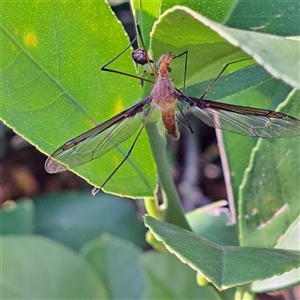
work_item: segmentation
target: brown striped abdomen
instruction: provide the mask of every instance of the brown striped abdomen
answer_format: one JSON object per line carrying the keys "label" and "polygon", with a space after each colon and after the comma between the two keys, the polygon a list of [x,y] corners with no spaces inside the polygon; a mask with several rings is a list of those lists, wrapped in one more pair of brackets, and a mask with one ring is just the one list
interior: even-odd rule
{"label": "brown striped abdomen", "polygon": [[179,133],[177,124],[176,119],[175,109],[170,110],[170,109],[168,110],[161,110],[161,114],[163,123],[168,133],[174,137],[176,139],[178,139],[180,137],[180,133]]}
{"label": "brown striped abdomen", "polygon": [[177,126],[175,110],[177,99],[175,96],[176,92],[172,79],[168,77],[170,71],[169,66],[172,61],[172,55],[170,51],[169,53],[161,58],[160,65],[156,82],[152,90],[151,94],[153,101],[160,109],[163,123],[168,133],[176,139],[180,137]]}

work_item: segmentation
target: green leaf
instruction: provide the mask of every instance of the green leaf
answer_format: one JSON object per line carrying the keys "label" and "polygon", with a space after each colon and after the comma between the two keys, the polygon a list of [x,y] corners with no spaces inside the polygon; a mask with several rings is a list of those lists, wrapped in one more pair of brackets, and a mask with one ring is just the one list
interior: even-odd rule
{"label": "green leaf", "polygon": [[242,29],[274,34],[281,36],[297,36],[300,34],[299,21],[299,14],[293,13],[299,9],[299,2],[292,0],[283,1],[279,0],[267,0],[265,1],[232,1],[232,8],[229,15],[227,16],[226,25],[233,27],[237,27]]}
{"label": "green leaf", "polygon": [[287,289],[287,288],[299,285],[300,280],[299,276],[300,272],[300,268],[297,268],[278,276],[274,276],[271,278],[260,281],[258,281],[254,282],[251,286],[251,291],[255,293],[265,293],[272,292],[275,290]]}
{"label": "green leaf", "polygon": [[107,295],[106,290],[103,284],[89,265],[77,255],[68,249],[54,242],[42,237],[36,236],[2,236],[1,241],[1,253],[0,257],[1,273],[0,282],[1,296],[5,299],[107,299]]}
{"label": "green leaf", "polygon": [[[210,299],[210,300],[217,299],[225,299],[210,286],[201,287],[196,284],[196,272],[192,270],[168,253],[161,253],[149,252],[142,255],[141,260],[141,265],[145,278],[146,287],[142,299],[201,299],[205,300]],[[233,299],[232,293],[229,299]]]}
{"label": "green leaf", "polygon": [[[150,47],[150,44],[151,38],[149,34],[150,33],[154,23],[158,18],[161,12],[161,6],[163,2],[162,0],[150,1],[130,0],[132,11],[135,18],[135,22],[139,25],[142,35],[143,40],[147,49],[151,48]],[[140,40],[139,41],[139,45],[142,49],[142,44]],[[140,39],[139,35],[138,38]]]}
{"label": "green leaf", "polygon": [[[203,24],[209,27],[223,37],[233,45],[240,48],[248,54],[250,55],[260,64],[275,77],[284,81],[294,87],[299,88],[300,86],[299,74],[300,62],[297,58],[299,54],[300,39],[292,38],[287,38],[273,35],[227,27],[205,18],[201,15],[194,12],[188,9],[184,9]],[[175,6],[172,10],[176,10]]]}
{"label": "green leaf", "polygon": [[[299,154],[300,138],[292,138],[288,140],[283,139],[269,140],[260,139],[252,152],[249,164],[240,187],[239,204],[239,219],[240,241],[242,245],[253,246],[274,247],[282,235],[287,232],[292,222],[298,218],[300,211],[299,203],[300,195],[299,183],[300,181],[300,165]],[[294,91],[283,105],[279,106],[279,111],[296,111],[299,107],[298,100],[300,96],[300,91]],[[291,177],[291,169],[293,174]]]}
{"label": "green leaf", "polygon": [[[191,86],[208,79],[216,77],[224,65],[228,62],[247,57],[243,51],[233,46],[229,43],[216,32],[211,29],[204,23],[194,17],[191,10],[183,7],[175,7],[162,14],[157,22],[156,22],[152,32],[152,48],[155,61],[162,55],[170,51],[175,55],[188,51],[188,60],[187,69],[186,86]],[[171,68],[172,69],[171,76],[174,77],[176,87],[179,88],[183,86],[184,66],[184,56],[173,61]],[[178,20],[180,20],[180,31],[178,28]],[[246,66],[243,62],[242,66]]]}
{"label": "green leaf", "polygon": [[149,216],[144,217],[146,226],[148,227],[158,240],[163,242],[169,251],[174,254],[181,260],[197,271],[201,272],[206,279],[214,284],[217,288],[221,290],[255,281],[278,275],[300,266],[300,251],[289,251],[278,249],[224,246],[214,243],[198,236],[193,233],[171,224],[160,221]]}
{"label": "green leaf", "polygon": [[299,2],[292,0],[283,1],[279,0],[251,1],[239,1],[231,0],[211,1],[201,0],[197,1],[181,0],[166,0],[162,2],[162,12],[169,8],[171,8],[175,5],[179,5],[186,6],[200,13],[204,16],[212,20],[231,27],[260,32],[275,34],[281,36],[300,36],[299,19],[299,14],[293,12],[299,10]]}
{"label": "green leaf", "polygon": [[[187,81],[187,85],[191,85],[216,76],[216,71],[221,69],[222,64],[232,61],[242,57],[247,57],[246,53],[252,57],[275,77],[280,79],[295,87],[300,87],[300,83],[298,71],[300,67],[300,63],[298,59],[298,51],[300,44],[300,40],[233,28],[222,25],[208,19],[186,7],[176,6],[163,13],[154,28],[153,35],[153,50],[157,59],[160,55],[169,51],[178,54],[188,50],[189,60]],[[179,74],[183,76],[181,71],[184,65],[178,67],[172,68],[174,74]],[[177,24],[180,19],[180,31]]]}
{"label": "green leaf", "polygon": [[168,9],[173,7],[175,5],[182,5],[194,10],[211,19],[218,22],[223,23],[225,22],[227,18],[231,17],[234,12],[233,8],[235,7],[237,1],[230,0],[222,1],[218,1],[216,6],[216,1],[199,1],[179,0],[163,0],[162,10],[163,12]]}
{"label": "green leaf", "polygon": [[84,245],[81,251],[82,255],[105,284],[108,290],[109,299],[141,299],[141,295],[144,285],[142,275],[140,270],[139,261],[141,249],[127,241],[104,234],[100,239],[94,240]]}
{"label": "green leaf", "polygon": [[[106,3],[101,1],[95,2],[78,1],[74,2],[59,2],[54,0],[45,2],[25,1],[18,2],[18,5],[10,1],[2,2],[2,41],[1,119],[9,126],[43,152],[49,155],[58,147],[69,140],[111,117],[138,101],[141,90],[138,81],[128,77],[100,71],[100,67],[109,61],[129,44],[128,37]],[[125,167],[120,169],[107,184],[106,190],[112,193],[119,193],[133,197],[152,195],[156,184],[155,175],[155,166],[150,151],[146,134],[142,133],[136,146]],[[132,142],[131,139],[101,158],[76,169],[76,173],[97,187],[103,183],[124,157]],[[110,67],[136,76],[136,72],[129,50]]]}
{"label": "green leaf", "polygon": [[237,230],[237,226],[228,226],[229,222],[229,210],[223,206],[227,206],[227,201],[219,201],[194,210],[186,214],[187,220],[193,232],[198,235],[205,238],[217,243],[224,245],[238,245]]}
{"label": "green leaf", "polygon": [[[290,271],[279,276],[275,276],[269,279],[261,281],[254,282],[251,286],[251,290],[254,292],[259,293],[272,291],[285,288],[296,285],[300,283],[300,268],[294,269]],[[276,248],[287,249],[300,250],[300,238],[299,234],[300,230],[300,219],[299,215],[295,222],[292,223],[284,236],[280,237],[280,240]]]}
{"label": "green leaf", "polygon": [[0,234],[29,234],[33,233],[34,229],[34,206],[32,201],[28,199],[21,201],[16,202],[10,201],[6,201],[0,211]]}
{"label": "green leaf", "polygon": [[300,63],[297,57],[299,54],[300,40],[291,38],[253,32],[221,26],[215,23],[213,27],[225,38],[234,45],[239,47],[250,55],[270,73],[276,78],[280,79],[290,85],[296,88],[300,88],[299,71]]}
{"label": "green leaf", "polygon": [[87,242],[98,237],[105,232],[130,240],[140,246],[145,246],[145,235],[146,231],[142,221],[138,218],[135,206],[125,199],[102,193],[98,195],[96,200],[90,193],[53,193],[53,194],[36,199],[35,203],[36,223],[36,232],[51,238],[77,251],[81,247]]}

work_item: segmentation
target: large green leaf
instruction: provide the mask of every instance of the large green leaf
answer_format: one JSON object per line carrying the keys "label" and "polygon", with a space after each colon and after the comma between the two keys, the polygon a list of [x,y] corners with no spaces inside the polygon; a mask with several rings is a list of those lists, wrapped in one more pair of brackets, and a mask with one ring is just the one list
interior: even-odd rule
{"label": "large green leaf", "polygon": [[[293,86],[299,88],[300,84],[298,71],[300,66],[298,58],[298,51],[300,43],[299,39],[286,38],[268,34],[264,34],[253,31],[241,30],[221,25],[186,7],[175,6],[171,9],[165,11],[154,28],[153,35],[153,50],[157,57],[162,54],[171,51],[176,55],[184,51],[189,51],[189,57],[187,85],[200,82],[207,78],[215,77],[217,75],[211,75],[223,64],[241,57],[246,57],[244,51],[262,65],[274,76],[283,80]],[[179,73],[182,78],[182,73],[177,69],[173,69],[175,74]],[[180,19],[180,30],[177,25]]]}
{"label": "large green leaf", "polygon": [[34,236],[1,236],[1,253],[0,258],[1,272],[0,283],[1,297],[4,299],[107,299],[107,292],[105,287],[99,278],[89,265],[80,257],[68,249],[54,242],[42,237]]}
{"label": "large green leaf", "polygon": [[280,36],[296,36],[300,35],[299,18],[299,13],[294,13],[299,10],[300,6],[298,1],[290,0],[285,1],[279,0],[252,1],[230,0],[221,1],[217,0],[205,1],[207,0],[192,1],[188,0],[167,0],[162,2],[161,10],[163,13],[166,9],[171,8],[175,5],[181,5],[186,6],[217,22],[231,27],[279,35]]}
{"label": "large green leaf", "polygon": [[[50,155],[60,145],[133,104],[139,99],[140,91],[139,81],[129,77],[101,72],[100,68],[128,45],[129,41],[120,24],[104,1],[88,2],[84,1],[68,2],[49,1],[45,2],[27,1],[19,1],[18,5],[10,1],[2,1],[2,38],[1,117],[4,122],[46,154]],[[125,167],[120,169],[106,186],[107,191],[129,195],[133,197],[152,195],[155,187],[155,168],[145,133],[143,133]],[[100,186],[124,157],[131,144],[132,139],[117,149],[107,154],[104,158],[94,161],[76,169],[76,173],[88,180],[92,184]],[[129,50],[112,67],[131,74],[136,74]]]}
{"label": "large green leaf", "polygon": [[167,0],[162,2],[162,12],[173,7],[175,5],[180,5],[185,6],[192,9],[213,20],[221,23],[225,22],[227,18],[231,17],[234,12],[233,9],[237,2],[232,0],[220,1],[217,0],[213,1],[208,1],[202,0],[198,1],[180,0]]}
{"label": "large green leaf", "polygon": [[[292,138],[287,141],[283,139],[270,141],[266,140],[259,140],[251,155],[249,166],[245,173],[243,181],[240,187],[239,210],[240,239],[242,245],[255,246],[274,247],[278,242],[281,236],[288,230],[290,225],[298,218],[300,211],[299,203],[300,195],[299,183],[300,181],[300,161],[299,156],[300,142],[299,138]],[[298,102],[300,95],[299,91],[292,95],[280,110],[296,111],[300,108]]]}
{"label": "large green leaf", "polygon": [[146,226],[147,226],[158,240],[162,241],[169,251],[174,254],[181,260],[194,269],[200,272],[219,289],[226,289],[234,286],[246,284],[253,281],[263,279],[286,272],[292,269],[300,266],[300,252],[275,249],[248,247],[223,246],[210,241],[196,235],[175,225],[163,222],[149,216],[144,216]]}
{"label": "large green leaf", "polygon": [[[152,33],[152,47],[155,61],[162,55],[170,51],[176,55],[188,50],[188,58],[186,84],[188,86],[194,85],[205,80],[216,77],[222,67],[226,63],[240,58],[247,57],[244,52],[230,44],[216,32],[209,28],[202,20],[210,21],[208,19],[198,20],[191,14],[192,11],[185,8],[176,7],[166,11],[155,24]],[[183,86],[184,66],[184,55],[182,57],[174,61],[171,67],[172,70],[171,75],[175,80],[175,84],[178,88]],[[180,29],[177,25],[180,19]]]}

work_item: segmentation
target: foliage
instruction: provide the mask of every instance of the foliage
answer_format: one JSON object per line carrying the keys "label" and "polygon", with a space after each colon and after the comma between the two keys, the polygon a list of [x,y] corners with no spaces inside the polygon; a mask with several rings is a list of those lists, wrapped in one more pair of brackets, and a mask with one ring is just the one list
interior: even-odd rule
{"label": "foliage", "polygon": [[[299,138],[280,140],[258,140],[226,133],[218,134],[230,199],[231,212],[237,216],[237,225],[226,226],[230,221],[218,204],[184,215],[180,209],[174,184],[170,183],[164,155],[165,140],[152,123],[147,129],[150,138],[143,132],[128,162],[114,175],[105,188],[106,192],[136,198],[145,197],[148,211],[163,219],[163,222],[146,215],[145,223],[152,233],[169,250],[212,283],[201,287],[196,285],[195,272],[168,253],[142,253],[144,231],[132,208],[117,198],[98,197],[97,204],[85,195],[51,195],[34,204],[28,201],[4,209],[1,214],[1,240],[2,294],[4,298],[98,298],[232,299],[237,286],[264,279],[290,271],[272,281],[258,282],[244,288],[249,292],[261,292],[284,288],[299,283],[298,270],[290,270],[299,266],[299,183],[300,179]],[[2,1],[2,46],[1,119],[9,126],[44,153],[49,155],[63,143],[133,104],[149,91],[147,85],[142,91],[138,82],[128,77],[100,72],[99,68],[127,46],[129,41],[121,26],[105,2],[82,1],[70,2],[49,1],[45,2],[23,1],[18,2]],[[235,1],[175,1],[179,6],[169,0],[155,2],[133,1],[134,11],[155,61],[164,53],[171,51],[175,54],[188,50],[186,93],[196,97],[201,94],[226,63],[250,55],[261,65],[233,64],[208,95],[210,99],[241,105],[279,110],[299,118],[299,62],[298,58],[299,40],[288,37],[299,35],[299,16],[293,13],[295,2],[285,3],[278,1],[253,2]],[[102,157],[73,171],[94,185],[100,185],[123,157],[133,139]],[[128,52],[119,58],[111,67],[132,74],[138,74]],[[164,191],[165,210],[161,211],[155,204],[156,171]],[[178,59],[171,68],[175,84],[179,88],[183,86],[182,60]],[[215,288],[235,287],[219,294]],[[104,235],[99,239],[100,234],[107,231],[120,238]],[[44,235],[52,239],[33,235]]]}

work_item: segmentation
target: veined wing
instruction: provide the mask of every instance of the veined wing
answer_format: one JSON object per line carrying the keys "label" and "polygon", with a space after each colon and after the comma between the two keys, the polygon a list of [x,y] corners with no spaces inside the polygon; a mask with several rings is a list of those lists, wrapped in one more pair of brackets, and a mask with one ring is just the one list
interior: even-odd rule
{"label": "veined wing", "polygon": [[67,142],[55,151],[45,162],[45,168],[48,173],[57,173],[73,167],[79,166],[99,157],[111,150],[132,136],[141,125],[143,122],[143,106],[151,101],[151,97],[148,97],[101,124]]}
{"label": "veined wing", "polygon": [[183,95],[178,95],[178,100],[186,100],[190,105],[190,110],[199,118],[209,126],[225,130],[239,134],[252,137],[275,138],[283,138],[300,136],[300,120],[285,114],[273,111],[246,107],[222,103],[190,97]]}

